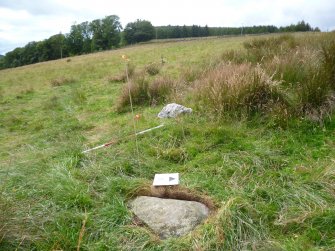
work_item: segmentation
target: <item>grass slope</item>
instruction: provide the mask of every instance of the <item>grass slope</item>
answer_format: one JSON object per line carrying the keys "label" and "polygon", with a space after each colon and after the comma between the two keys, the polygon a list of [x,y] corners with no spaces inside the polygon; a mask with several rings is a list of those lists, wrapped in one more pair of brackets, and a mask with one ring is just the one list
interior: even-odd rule
{"label": "grass slope", "polygon": [[[243,50],[242,43],[252,38],[245,37],[140,45],[119,50],[82,56],[0,71],[0,250],[76,250],[79,242],[81,250],[335,250],[335,176],[334,120],[326,119],[322,125],[303,119],[289,120],[285,129],[265,123],[262,118],[217,120],[196,109],[193,114],[173,120],[168,120],[164,128],[138,137],[139,156],[134,140],[122,140],[116,145],[84,155],[80,151],[113,139],[118,139],[133,133],[132,116],[130,112],[118,114],[114,109],[124,84],[110,80],[124,71],[125,64],[121,59],[122,54],[128,55],[132,63],[140,69],[153,62],[160,62],[162,56],[167,61],[159,74],[175,79],[184,74],[181,69],[202,68],[204,64],[230,50]],[[207,221],[190,234],[181,238],[161,241],[147,229],[136,225],[127,207],[127,200],[139,191],[148,187],[155,173],[162,172],[180,172],[181,184],[195,192],[209,196],[217,204],[217,209]],[[156,116],[162,105],[147,107],[138,105],[134,111],[142,116],[136,123],[139,131],[162,123]],[[306,38],[318,36],[310,34]]]}

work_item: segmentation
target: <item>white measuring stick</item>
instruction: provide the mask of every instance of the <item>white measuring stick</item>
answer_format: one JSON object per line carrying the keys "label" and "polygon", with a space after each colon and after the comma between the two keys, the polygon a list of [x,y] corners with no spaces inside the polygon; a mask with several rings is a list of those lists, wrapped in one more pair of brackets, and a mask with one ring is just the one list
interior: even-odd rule
{"label": "white measuring stick", "polygon": [[86,153],[91,151],[94,150],[105,147],[105,144],[98,146],[84,151],[81,153]]}
{"label": "white measuring stick", "polygon": [[[112,144],[116,142],[115,141],[111,141],[111,142],[106,143],[95,147],[84,151],[81,153],[86,153],[91,151],[105,147],[107,147]],[[136,133],[135,135],[140,135],[153,130],[160,128],[164,126],[164,124],[161,124],[161,125],[151,128],[141,131]]]}
{"label": "white measuring stick", "polygon": [[141,131],[137,133],[136,134],[136,135],[140,135],[153,130],[156,129],[160,128],[164,126],[164,124],[163,124],[159,125],[159,126],[144,130],[145,131]]}

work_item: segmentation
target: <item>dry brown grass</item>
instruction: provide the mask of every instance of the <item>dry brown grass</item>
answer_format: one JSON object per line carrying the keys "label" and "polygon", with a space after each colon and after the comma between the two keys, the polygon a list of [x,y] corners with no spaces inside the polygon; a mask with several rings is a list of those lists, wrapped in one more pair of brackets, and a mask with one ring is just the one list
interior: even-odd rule
{"label": "dry brown grass", "polygon": [[85,209],[85,214],[84,218],[82,222],[82,226],[79,234],[77,247],[77,251],[81,251],[80,250],[81,243],[86,229],[86,224],[88,217],[88,213],[87,215],[86,211]]}
{"label": "dry brown grass", "polygon": [[259,38],[244,42],[244,46],[247,51],[247,55],[248,61],[257,62],[261,62],[272,58],[277,55],[283,55],[287,53],[290,53],[292,49],[297,48],[298,44],[294,36],[286,34],[285,35],[281,35],[277,37]]}
{"label": "dry brown grass", "polygon": [[116,110],[119,112],[127,111],[130,106],[130,100],[129,93],[130,93],[133,105],[155,105],[167,101],[172,94],[175,93],[175,89],[177,85],[176,81],[171,78],[167,77],[159,77],[150,82],[150,79],[142,71],[142,74],[136,74],[129,82],[124,85],[116,105]]}
{"label": "dry brown grass", "polygon": [[193,92],[194,97],[194,101],[200,109],[205,106],[207,110],[220,116],[231,114],[240,115],[244,114],[248,115],[257,112],[262,112],[270,109],[274,103],[285,102],[285,101],[278,88],[280,82],[274,80],[258,65],[255,67],[247,63],[237,65],[232,63],[226,64],[223,63],[219,65],[211,71],[202,79],[196,82],[196,86]]}
{"label": "dry brown grass", "polygon": [[131,99],[133,105],[144,105],[149,103],[149,95],[148,90],[149,86],[149,82],[145,75],[143,74],[139,74],[123,86],[122,90],[116,105],[116,109],[118,112],[122,112],[127,111],[130,107],[130,101]]}
{"label": "dry brown grass", "polygon": [[168,99],[171,94],[175,93],[175,89],[177,85],[177,82],[171,78],[167,77],[160,77],[156,79],[149,85],[149,88],[148,90],[149,92],[151,106],[152,105],[160,103],[163,103]]}

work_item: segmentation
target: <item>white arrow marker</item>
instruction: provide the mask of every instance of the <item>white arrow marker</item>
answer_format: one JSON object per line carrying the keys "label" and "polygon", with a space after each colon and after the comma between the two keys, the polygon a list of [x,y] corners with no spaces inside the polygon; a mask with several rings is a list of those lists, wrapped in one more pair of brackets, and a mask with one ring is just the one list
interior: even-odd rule
{"label": "white arrow marker", "polygon": [[153,182],[153,186],[167,186],[178,185],[179,183],[179,173],[167,173],[165,174],[155,174],[154,180]]}

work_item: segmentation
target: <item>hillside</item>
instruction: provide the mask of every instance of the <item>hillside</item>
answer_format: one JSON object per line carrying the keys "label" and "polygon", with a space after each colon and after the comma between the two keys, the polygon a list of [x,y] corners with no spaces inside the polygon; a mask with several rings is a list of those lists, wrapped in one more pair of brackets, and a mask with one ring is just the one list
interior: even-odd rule
{"label": "hillside", "polygon": [[[10,69],[0,70],[0,250],[75,250],[78,246],[84,250],[335,250],[335,192],[334,103],[335,50],[333,33],[298,34],[293,35],[225,38],[146,44]],[[209,219],[187,236],[163,241],[134,219],[126,204],[131,198],[148,190],[155,173],[180,172],[182,187],[197,195],[209,196],[215,206]],[[162,107],[168,102],[177,102],[194,109],[192,114],[162,121],[156,117]],[[140,119],[135,120],[136,132],[165,123],[164,128],[133,138],[128,136],[134,133],[134,114]],[[82,155],[83,150],[105,143],[114,139],[116,144]],[[130,109],[125,72],[126,66],[129,74],[134,113]],[[121,55],[126,55],[130,61],[123,60]]]}

